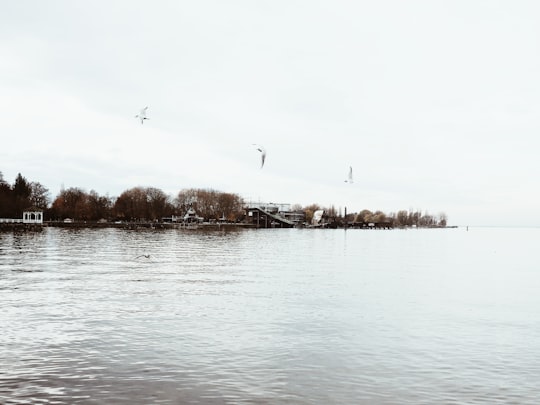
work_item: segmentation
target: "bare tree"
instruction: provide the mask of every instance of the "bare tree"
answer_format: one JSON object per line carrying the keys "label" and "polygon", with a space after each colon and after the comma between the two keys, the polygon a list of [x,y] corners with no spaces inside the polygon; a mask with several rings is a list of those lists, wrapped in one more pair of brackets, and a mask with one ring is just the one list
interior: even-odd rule
{"label": "bare tree", "polygon": [[321,207],[317,204],[312,204],[305,207],[304,206],[305,218],[306,222],[310,224],[312,222],[313,218],[315,212],[321,209]]}
{"label": "bare tree", "polygon": [[30,202],[32,206],[45,210],[48,206],[50,202],[50,197],[49,190],[42,185],[38,182],[31,182],[30,185],[31,192],[30,195]]}
{"label": "bare tree", "polygon": [[88,195],[84,190],[74,187],[61,191],[60,193],[53,202],[51,208],[51,217],[58,219],[72,218],[78,220],[86,220],[90,219],[90,211],[88,205]]}
{"label": "bare tree", "polygon": [[438,224],[441,226],[446,227],[447,225],[447,215],[443,212],[442,211],[439,215],[439,220]]}

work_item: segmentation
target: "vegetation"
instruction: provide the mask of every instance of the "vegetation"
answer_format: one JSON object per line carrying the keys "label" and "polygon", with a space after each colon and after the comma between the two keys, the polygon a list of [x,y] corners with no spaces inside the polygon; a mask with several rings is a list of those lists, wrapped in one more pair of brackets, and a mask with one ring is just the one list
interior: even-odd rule
{"label": "vegetation", "polygon": [[35,182],[29,182],[19,173],[15,180],[13,186],[9,185],[4,179],[0,171],[0,218],[21,218],[24,210],[33,207],[46,210],[50,201],[49,198],[49,191],[42,184]]}
{"label": "vegetation", "polygon": [[196,212],[206,220],[213,219],[222,219],[233,222],[241,220],[245,214],[244,211],[245,204],[243,200],[239,195],[231,193],[225,193],[213,190],[191,189],[184,189],[178,193],[175,203],[176,210],[183,214],[188,210],[190,206],[194,208]]}
{"label": "vegetation", "polygon": [[368,210],[363,210],[358,213],[347,217],[347,221],[352,218],[353,222],[376,223],[390,223],[395,227],[409,227],[413,226],[422,227],[445,226],[447,221],[446,214],[442,213],[437,216],[432,215],[426,212],[408,210],[410,211],[402,210],[396,213],[384,214],[383,212],[379,211],[372,212]]}
{"label": "vegetation", "polygon": [[348,213],[344,216],[332,206],[328,208],[323,208],[316,204],[313,204],[304,208],[306,218],[306,222],[310,223],[315,211],[324,209],[327,222],[336,226],[343,226],[346,224],[367,224],[371,223],[378,224],[387,224],[393,227],[445,227],[447,224],[447,217],[445,213],[441,213],[437,216],[417,210],[402,210],[395,213],[386,214],[379,210],[373,212],[365,208],[359,212]]}
{"label": "vegetation", "polygon": [[[29,182],[19,172],[12,186],[6,182],[0,171],[0,218],[21,218],[23,210],[33,207],[44,210],[44,219],[61,221],[68,218],[78,221],[126,221],[131,222],[160,221],[164,218],[183,217],[191,206],[205,221],[224,220],[231,222],[241,221],[245,215],[245,202],[238,194],[222,192],[210,189],[182,189],[175,198],[154,187],[135,187],[125,191],[117,197],[102,196],[93,190],[89,192],[75,187],[64,189],[51,201],[48,189],[37,182]],[[305,223],[311,223],[315,211],[324,209],[326,221],[337,226],[356,223],[368,223],[389,224],[395,227],[419,227],[446,226],[447,222],[446,214],[442,213],[436,216],[417,210],[402,210],[395,213],[386,214],[378,210],[373,212],[367,209],[344,215],[333,206],[323,207],[317,204],[313,204],[303,207],[297,204],[292,207],[292,211],[305,213]]]}
{"label": "vegetation", "polygon": [[50,210],[46,211],[45,217],[54,220],[62,220],[66,218],[89,221],[108,220],[135,222],[157,221],[174,216],[183,217],[189,208],[193,207],[200,216],[206,221],[224,218],[230,221],[235,221],[243,216],[243,201],[239,195],[220,192],[215,190],[189,189],[180,191],[174,200],[161,190],[153,187],[135,187],[124,191],[118,198],[111,198],[107,196],[100,196],[93,190],[89,193],[77,188],[63,189],[53,202]]}

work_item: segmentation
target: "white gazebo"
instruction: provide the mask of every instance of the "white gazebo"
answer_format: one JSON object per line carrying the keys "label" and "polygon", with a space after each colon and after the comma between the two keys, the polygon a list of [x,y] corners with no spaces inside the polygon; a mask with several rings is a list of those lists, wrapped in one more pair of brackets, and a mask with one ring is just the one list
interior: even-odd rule
{"label": "white gazebo", "polygon": [[42,210],[38,208],[32,207],[23,211],[23,223],[28,224],[42,224],[43,222],[43,210]]}

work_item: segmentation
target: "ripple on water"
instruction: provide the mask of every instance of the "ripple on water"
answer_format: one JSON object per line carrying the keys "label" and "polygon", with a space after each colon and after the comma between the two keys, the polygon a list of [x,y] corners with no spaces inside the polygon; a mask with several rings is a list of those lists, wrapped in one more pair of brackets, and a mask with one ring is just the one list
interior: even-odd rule
{"label": "ripple on water", "polygon": [[[530,254],[530,241],[537,233],[511,233],[513,251],[498,248],[497,261],[492,258],[493,246],[503,246],[509,235],[499,231],[478,235],[457,230],[380,231],[251,230],[236,232],[133,231],[110,229],[76,231],[48,228],[36,236],[0,234],[0,348],[0,403],[116,404],[179,403],[249,403],[504,404],[508,403],[535,404],[538,397],[540,327],[534,321],[540,301],[539,259]],[[521,256],[519,268],[508,267],[514,254]],[[487,271],[478,263],[490,263]]]}

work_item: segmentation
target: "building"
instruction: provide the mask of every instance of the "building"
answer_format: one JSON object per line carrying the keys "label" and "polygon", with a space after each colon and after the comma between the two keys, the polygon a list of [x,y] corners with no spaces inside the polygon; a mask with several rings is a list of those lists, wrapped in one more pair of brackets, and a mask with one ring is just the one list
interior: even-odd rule
{"label": "building", "polygon": [[246,217],[246,221],[254,225],[258,228],[290,228],[295,226],[295,222],[288,218],[286,213],[290,213],[290,204],[263,203],[257,202],[259,203],[250,203],[246,209],[247,216]]}
{"label": "building", "polygon": [[28,209],[23,211],[23,218],[22,222],[26,224],[43,224],[43,210],[39,209],[35,207],[32,207]]}
{"label": "building", "polygon": [[202,223],[204,219],[196,214],[196,211],[192,208],[194,207],[190,207],[187,212],[184,216],[183,220],[187,223]]}
{"label": "building", "polygon": [[43,210],[35,207],[30,208],[23,211],[22,218],[15,219],[9,218],[0,218],[0,229],[7,229],[5,230],[14,229],[41,229],[43,222]]}

